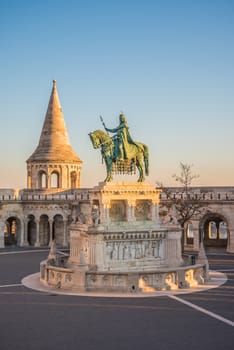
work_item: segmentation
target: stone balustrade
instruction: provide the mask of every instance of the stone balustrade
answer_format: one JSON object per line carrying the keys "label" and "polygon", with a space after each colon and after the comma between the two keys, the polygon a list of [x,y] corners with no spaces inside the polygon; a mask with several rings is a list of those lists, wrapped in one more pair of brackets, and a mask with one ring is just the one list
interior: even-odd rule
{"label": "stone balustrade", "polygon": [[[71,191],[61,191],[51,190],[48,192],[41,190],[30,190],[2,189],[0,192],[0,201],[51,201],[61,201],[68,200],[66,201],[89,200],[90,195],[88,189],[78,189]],[[234,201],[234,187],[191,187],[189,194],[189,198],[197,200],[198,199],[202,201]],[[167,187],[166,190],[160,193],[160,201],[166,201],[171,199],[169,198],[178,199],[185,199],[185,195],[182,191],[182,188],[176,187]],[[170,193],[170,197],[168,196],[167,191],[171,192]]]}

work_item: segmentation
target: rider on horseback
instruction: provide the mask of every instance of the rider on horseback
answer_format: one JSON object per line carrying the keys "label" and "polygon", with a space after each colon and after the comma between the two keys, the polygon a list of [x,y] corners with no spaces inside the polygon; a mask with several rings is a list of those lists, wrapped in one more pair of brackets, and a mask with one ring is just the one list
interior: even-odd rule
{"label": "rider on horseback", "polygon": [[117,134],[113,136],[114,146],[114,150],[115,158],[119,160],[130,159],[131,159],[130,145],[136,145],[136,144],[132,139],[129,132],[129,128],[127,124],[126,118],[124,114],[120,114],[119,119],[120,123],[119,124],[116,128],[112,129],[107,128],[104,123],[105,130],[112,133],[116,133]]}
{"label": "rider on horseback", "polygon": [[120,123],[116,128],[112,129],[107,129],[101,116],[100,118],[104,127],[106,131],[116,134],[112,137],[107,133],[101,130],[97,130],[89,133],[90,138],[94,148],[96,149],[100,147],[102,156],[105,162],[107,171],[107,175],[105,181],[110,182],[113,178],[113,173],[118,174],[132,174],[134,173],[132,169],[136,166],[139,172],[139,177],[138,182],[143,182],[146,174],[147,176],[149,172],[149,154],[147,145],[142,143],[133,141],[130,135],[128,126],[126,120],[126,118],[122,113],[119,117]]}

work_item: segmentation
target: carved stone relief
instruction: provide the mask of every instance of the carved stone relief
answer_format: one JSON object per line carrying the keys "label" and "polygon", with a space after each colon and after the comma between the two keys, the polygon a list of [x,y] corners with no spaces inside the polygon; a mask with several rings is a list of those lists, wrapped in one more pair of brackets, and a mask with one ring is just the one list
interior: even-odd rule
{"label": "carved stone relief", "polygon": [[126,205],[125,201],[121,200],[113,200],[112,199],[109,214],[111,222],[112,221],[126,221]]}
{"label": "carved stone relief", "polygon": [[135,216],[136,220],[150,220],[150,202],[146,200],[138,200],[136,201],[135,212]]}
{"label": "carved stone relief", "polygon": [[151,259],[162,258],[161,253],[161,248],[163,240],[159,238],[148,238],[150,239],[142,238],[140,239],[134,235],[132,235],[133,239],[116,239],[120,236],[113,236],[113,240],[106,240],[104,248],[105,254],[105,261],[117,261],[136,260],[145,259],[143,260]]}

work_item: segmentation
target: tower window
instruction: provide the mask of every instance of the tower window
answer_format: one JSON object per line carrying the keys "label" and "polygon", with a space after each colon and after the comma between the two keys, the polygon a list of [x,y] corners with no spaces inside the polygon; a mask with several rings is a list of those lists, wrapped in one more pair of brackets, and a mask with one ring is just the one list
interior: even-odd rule
{"label": "tower window", "polygon": [[51,188],[58,188],[59,186],[59,176],[57,172],[53,172],[51,175]]}
{"label": "tower window", "polygon": [[42,171],[42,172],[39,173],[39,177],[38,180],[39,180],[38,182],[39,188],[47,188],[47,177],[46,173]]}

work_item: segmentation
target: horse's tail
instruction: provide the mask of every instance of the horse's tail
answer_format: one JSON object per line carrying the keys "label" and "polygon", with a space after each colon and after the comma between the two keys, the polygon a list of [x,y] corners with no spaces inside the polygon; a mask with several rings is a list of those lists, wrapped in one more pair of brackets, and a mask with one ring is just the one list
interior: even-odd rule
{"label": "horse's tail", "polygon": [[143,153],[144,161],[145,169],[145,173],[148,177],[149,173],[149,155],[148,146],[144,144],[142,144],[143,146]]}

